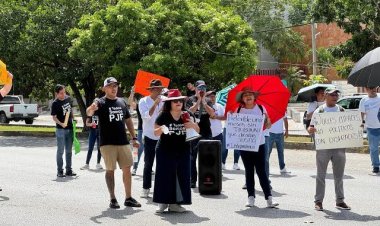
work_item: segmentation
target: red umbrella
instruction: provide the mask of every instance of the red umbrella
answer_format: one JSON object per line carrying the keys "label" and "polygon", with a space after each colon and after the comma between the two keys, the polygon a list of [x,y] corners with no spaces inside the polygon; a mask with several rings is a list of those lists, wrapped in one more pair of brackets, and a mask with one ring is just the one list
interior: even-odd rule
{"label": "red umbrella", "polygon": [[282,118],[285,114],[289,99],[291,95],[289,91],[281,81],[278,76],[272,75],[252,75],[240,83],[228,93],[228,95],[225,112],[234,112],[238,108],[240,104],[235,99],[237,93],[240,92],[243,88],[248,87],[254,90],[260,92],[256,99],[256,103],[265,107],[268,113],[270,119],[272,123],[273,123]]}

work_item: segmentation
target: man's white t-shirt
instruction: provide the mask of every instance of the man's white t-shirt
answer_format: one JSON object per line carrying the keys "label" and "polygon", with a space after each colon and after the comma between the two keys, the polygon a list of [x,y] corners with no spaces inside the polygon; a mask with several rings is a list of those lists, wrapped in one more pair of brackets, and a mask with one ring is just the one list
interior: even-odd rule
{"label": "man's white t-shirt", "polygon": [[380,97],[378,96],[371,98],[367,96],[367,97],[362,98],[359,104],[359,111],[363,113],[365,113],[365,123],[368,129],[369,128],[380,128],[380,123],[378,117],[379,110],[380,106]]}
{"label": "man's white t-shirt", "polygon": [[154,127],[155,121],[157,117],[161,111],[164,103],[163,100],[164,97],[161,97],[161,101],[156,107],[152,115],[149,115],[149,111],[152,106],[153,106],[154,102],[154,101],[150,96],[146,96],[146,97],[140,99],[139,103],[138,105],[142,120],[143,120],[143,136],[147,136],[149,138],[154,140],[158,140],[159,138],[160,137],[154,135]]}
{"label": "man's white t-shirt", "polygon": [[287,116],[286,114],[285,116],[274,123],[269,130],[270,133],[281,134],[283,134],[284,130],[284,118],[288,117]]}
{"label": "man's white t-shirt", "polygon": [[[212,137],[214,137],[222,133],[223,131],[223,129],[222,120],[216,119],[211,119],[210,117],[210,125],[212,133]],[[224,114],[224,108],[221,104],[217,103],[215,103],[212,107],[214,110],[216,116],[223,116]]]}

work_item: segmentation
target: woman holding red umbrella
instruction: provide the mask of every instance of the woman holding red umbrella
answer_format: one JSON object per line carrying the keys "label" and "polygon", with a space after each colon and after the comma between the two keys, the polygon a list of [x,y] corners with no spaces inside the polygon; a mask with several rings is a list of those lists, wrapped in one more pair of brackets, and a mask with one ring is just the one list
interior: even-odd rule
{"label": "woman holding red umbrella", "polygon": [[170,212],[183,212],[186,210],[180,204],[191,205],[190,171],[190,144],[186,140],[186,129],[192,128],[199,133],[199,126],[191,120],[189,113],[185,110],[184,103],[186,96],[182,96],[178,89],[171,89],[168,93],[168,98],[164,100],[163,110],[157,118],[155,122],[155,135],[160,137],[156,147],[156,172],[153,198],[153,202],[158,203],[158,208],[155,213],[163,213],[168,207]]}
{"label": "woman holding red umbrella", "polygon": [[[248,200],[246,204],[247,207],[253,207],[255,202],[255,190],[254,171],[256,171],[263,191],[267,202],[267,207],[272,208],[276,207],[278,204],[277,202],[273,201],[268,177],[267,177],[265,169],[265,138],[263,134],[262,135],[258,151],[250,151],[240,150],[241,156],[245,169],[245,173],[248,196]],[[258,92],[249,87],[246,87],[236,94],[236,101],[240,103],[240,107],[234,113],[243,114],[248,114],[261,115],[266,118],[264,120],[264,125],[266,128],[270,128],[271,124],[270,120],[267,114],[266,108],[256,103],[256,99],[260,92]]]}

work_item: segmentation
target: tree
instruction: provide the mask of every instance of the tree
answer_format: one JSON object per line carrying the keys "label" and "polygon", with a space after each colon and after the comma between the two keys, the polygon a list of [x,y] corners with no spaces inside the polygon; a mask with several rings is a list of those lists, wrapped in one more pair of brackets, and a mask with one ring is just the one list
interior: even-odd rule
{"label": "tree", "polygon": [[300,34],[286,27],[290,24],[285,20],[286,16],[287,0],[221,0],[222,4],[232,7],[240,15],[250,24],[254,31],[254,37],[258,42],[263,44],[264,47],[269,50],[272,55],[280,61],[301,61],[304,57],[306,47]]}
{"label": "tree", "polygon": [[118,78],[126,84],[132,84],[136,70],[141,69],[160,74],[172,79],[172,86],[179,87],[185,84],[185,80],[195,81],[202,78],[214,88],[218,89],[231,82],[240,80],[253,71],[255,64],[256,45],[252,37],[252,30],[240,17],[235,15],[231,9],[215,5],[215,1],[161,0],[152,2],[146,1],[142,4],[137,1],[125,0],[98,12],[93,15],[83,17],[77,29],[72,29],[68,36],[73,40],[70,54],[73,59],[83,60],[88,65],[94,65],[94,72],[112,75]]}
{"label": "tree", "polygon": [[315,2],[315,6],[313,10],[313,15],[316,21],[324,21],[328,23],[335,22],[347,33],[352,34],[352,39],[339,47],[334,49],[333,54],[339,57],[350,57],[352,61],[357,61],[369,51],[379,46],[380,46],[380,2],[376,0],[330,0],[332,1],[317,0]]}

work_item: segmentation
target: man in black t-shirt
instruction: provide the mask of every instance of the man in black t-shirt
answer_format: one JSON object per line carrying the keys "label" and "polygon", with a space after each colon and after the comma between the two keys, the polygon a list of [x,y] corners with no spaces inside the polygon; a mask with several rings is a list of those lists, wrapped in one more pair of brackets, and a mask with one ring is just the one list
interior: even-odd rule
{"label": "man in black t-shirt", "polygon": [[187,100],[186,104],[186,108],[194,114],[197,122],[200,128],[200,132],[201,138],[191,141],[191,187],[195,189],[196,185],[197,177],[196,162],[198,150],[198,144],[199,140],[204,139],[210,139],[212,135],[210,122],[209,118],[215,117],[215,113],[210,100],[206,98],[206,90],[207,88],[205,83],[203,80],[199,80],[195,83],[196,89],[196,94],[192,96]]}
{"label": "man in black t-shirt", "polygon": [[103,88],[105,92],[105,96],[96,101],[87,108],[87,115],[92,116],[96,111],[99,118],[100,140],[100,148],[106,167],[106,174],[105,176],[107,185],[110,195],[110,202],[109,207],[116,209],[120,207],[115,196],[114,187],[115,189],[114,174],[117,162],[123,173],[123,179],[126,195],[124,205],[131,207],[141,207],[141,204],[131,196],[131,167],[133,163],[132,155],[128,139],[127,138],[125,126],[126,125],[132,138],[133,146],[137,148],[139,147],[132,120],[125,100],[117,97],[118,83],[116,79],[112,77],[108,77],[104,82]]}
{"label": "man in black t-shirt", "polygon": [[[72,170],[72,155],[73,133],[73,126],[72,122],[73,118],[71,101],[70,97],[66,95],[65,86],[57,84],[55,88],[56,99],[53,102],[51,108],[51,114],[56,125],[57,152],[56,158],[57,166],[57,177],[73,176],[77,176]],[[66,169],[66,174],[63,174],[63,160],[62,156],[65,151]]]}

